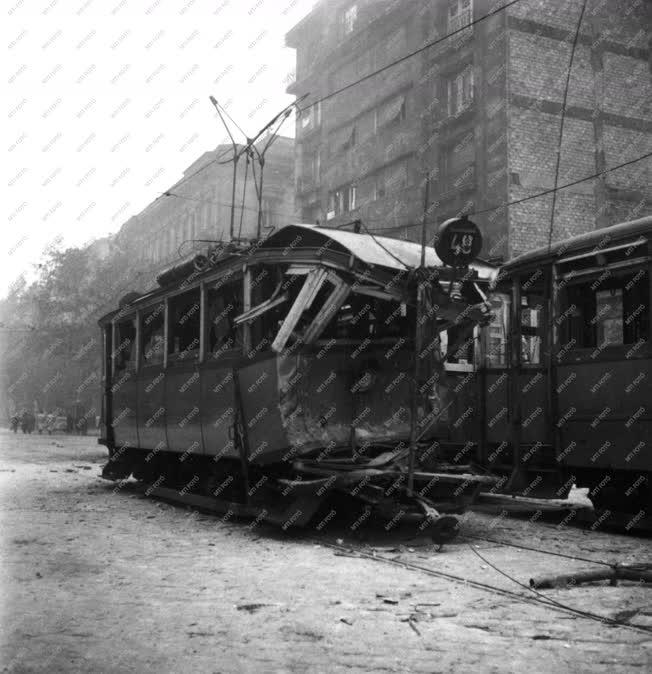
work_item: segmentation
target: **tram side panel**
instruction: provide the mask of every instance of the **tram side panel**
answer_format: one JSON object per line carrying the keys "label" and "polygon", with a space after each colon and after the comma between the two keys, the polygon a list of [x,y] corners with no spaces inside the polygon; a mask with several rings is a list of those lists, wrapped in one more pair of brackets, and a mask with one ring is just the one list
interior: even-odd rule
{"label": "tram side panel", "polygon": [[518,393],[520,400],[521,434],[521,443],[525,445],[551,445],[547,389],[548,385],[548,377],[546,371],[541,367],[536,369],[521,371],[519,375],[519,384]]}
{"label": "tram side panel", "polygon": [[164,317],[165,305],[161,302],[152,308],[145,311],[141,319],[142,346],[141,363],[138,379],[138,426],[140,447],[149,450],[167,450],[165,381],[166,373],[164,366]]}
{"label": "tram side panel", "polygon": [[652,397],[652,359],[648,357],[597,362],[588,360],[581,362],[563,364],[558,367],[558,385],[560,448],[560,462],[576,471],[610,470],[619,471],[652,471],[652,462],[649,447],[652,436],[652,415],[648,404]]}
{"label": "tram side panel", "polygon": [[199,287],[174,295],[168,299],[167,367],[165,380],[166,422],[167,440],[172,451],[186,455],[204,453],[201,422],[201,395],[200,374],[198,361],[199,355],[201,315]]}
{"label": "tram side panel", "polygon": [[144,449],[153,450],[167,450],[165,381],[166,373],[162,364],[143,367],[139,374],[137,386],[138,392],[139,446]]}
{"label": "tram side panel", "polygon": [[[241,406],[244,438],[250,463],[264,464],[279,461],[287,452],[289,443],[282,421],[279,406],[279,384],[277,370],[276,353],[266,353],[241,365],[236,374],[239,393],[235,402]],[[296,415],[302,415],[300,409]]]}
{"label": "tram side panel", "polygon": [[236,414],[235,373],[240,354],[231,350],[216,358],[212,356],[200,369],[201,403],[201,422],[205,453],[216,458],[240,458],[239,450],[235,443],[234,428]]}
{"label": "tram side panel", "polygon": [[201,397],[200,375],[198,367],[194,361],[188,362],[183,361],[169,366],[165,378],[165,404],[167,438],[170,450],[185,455],[204,453],[202,438],[201,420],[200,411],[202,402]]}
{"label": "tram side panel", "polygon": [[450,406],[446,413],[448,421],[448,440],[454,444],[465,445],[470,442],[477,444],[480,438],[482,416],[480,384],[481,378],[477,371],[470,370],[466,371],[447,371],[446,376]]}

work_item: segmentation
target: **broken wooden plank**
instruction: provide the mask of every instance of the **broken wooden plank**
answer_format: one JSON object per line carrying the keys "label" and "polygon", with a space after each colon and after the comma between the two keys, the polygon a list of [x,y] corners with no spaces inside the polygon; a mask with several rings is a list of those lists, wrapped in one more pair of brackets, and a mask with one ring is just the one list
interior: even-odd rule
{"label": "broken wooden plank", "polygon": [[351,286],[351,291],[355,293],[376,298],[387,301],[396,301],[400,302],[403,298],[402,293],[395,291],[383,289],[376,286],[368,285],[363,285],[357,283]]}
{"label": "broken wooden plank", "polygon": [[309,308],[327,277],[328,272],[322,268],[313,268],[307,276],[301,289],[294,303],[279,330],[271,348],[278,353],[282,351],[301,316],[304,311]]}
{"label": "broken wooden plank", "polygon": [[329,271],[328,279],[335,287],[325,302],[321,310],[308,327],[303,337],[304,344],[312,344],[321,334],[335,314],[340,308],[348,296],[350,291],[350,286],[335,274]]}
{"label": "broken wooden plank", "polygon": [[275,298],[271,298],[234,318],[234,324],[238,325],[252,321],[265,313],[269,310],[287,301],[289,296],[285,293]]}
{"label": "broken wooden plank", "polygon": [[652,569],[633,565],[615,565],[595,570],[586,570],[573,573],[534,577],[529,580],[530,587],[537,589],[547,589],[572,586],[590,582],[596,582],[609,579],[611,585],[616,585],[618,580],[627,580],[638,583],[652,583]]}

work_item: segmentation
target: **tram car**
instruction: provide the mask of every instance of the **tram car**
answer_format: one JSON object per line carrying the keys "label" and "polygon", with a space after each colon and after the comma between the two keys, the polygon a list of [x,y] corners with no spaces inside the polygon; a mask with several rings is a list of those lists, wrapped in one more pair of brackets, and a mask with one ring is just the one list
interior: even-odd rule
{"label": "tram car", "polygon": [[[652,244],[652,216],[573,237],[519,256],[502,267],[491,295],[492,322],[476,331],[478,338],[466,357],[467,381],[459,383],[454,418],[461,420],[456,438],[456,460],[468,461],[469,456],[501,479],[492,491],[546,498],[565,499],[573,485],[586,488],[597,512],[626,514],[649,522],[652,508],[652,418],[651,317],[650,308]],[[472,407],[480,413],[463,420],[460,411]],[[444,365],[451,372],[460,367],[456,362]]]}
{"label": "tram car", "polygon": [[[158,277],[159,288],[141,295],[129,294],[119,308],[100,319],[103,348],[103,403],[100,442],[107,445],[110,457],[102,475],[118,481],[131,475],[149,485],[148,493],[183,496],[200,504],[207,499],[232,513],[252,514],[284,526],[308,524],[327,499],[341,504],[355,502],[364,514],[378,514],[390,520],[414,513],[440,532],[456,527],[451,513],[461,511],[480,491],[496,481],[470,464],[443,460],[437,442],[449,422],[440,388],[443,375],[439,333],[452,327],[460,333],[488,319],[487,290],[498,269],[476,260],[463,272],[445,266],[432,248],[406,241],[308,225],[289,225],[247,248],[230,244],[172,268]],[[422,329],[418,355],[415,351],[416,325]],[[423,301],[420,319],[416,321],[417,297]]]}

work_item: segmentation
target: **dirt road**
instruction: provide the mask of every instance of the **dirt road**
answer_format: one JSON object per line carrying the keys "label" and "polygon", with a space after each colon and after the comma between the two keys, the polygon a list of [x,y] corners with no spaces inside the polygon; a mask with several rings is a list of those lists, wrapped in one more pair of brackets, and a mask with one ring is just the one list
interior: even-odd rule
{"label": "dirt road", "polygon": [[[142,497],[133,484],[119,488],[98,478],[105,451],[90,437],[15,435],[0,430],[1,539],[1,671],[10,672],[516,672],[582,672],[647,671],[652,665],[652,632],[613,626],[532,601],[533,594],[493,569],[491,564],[524,584],[534,574],[590,568],[592,564],[487,542],[480,538],[491,538],[600,561],[651,561],[652,539],[588,531],[563,524],[474,513],[465,518],[464,535],[438,553],[427,540],[401,540],[401,532],[356,534],[346,529],[288,535],[262,525],[203,515]],[[625,583],[613,588],[603,583],[544,593],[562,604],[636,625],[652,628],[652,591]],[[372,559],[352,556],[344,549],[409,563],[498,587],[519,595],[506,595]]]}

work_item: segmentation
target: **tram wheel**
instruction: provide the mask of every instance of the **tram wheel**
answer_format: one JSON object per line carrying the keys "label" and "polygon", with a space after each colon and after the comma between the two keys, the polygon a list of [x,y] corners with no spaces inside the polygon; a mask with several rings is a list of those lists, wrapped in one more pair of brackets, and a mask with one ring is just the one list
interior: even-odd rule
{"label": "tram wheel", "polygon": [[596,511],[608,510],[625,512],[636,511],[649,508],[651,493],[651,480],[649,474],[639,474],[632,472],[624,474],[608,474],[599,481],[594,478],[591,482],[588,495]]}
{"label": "tram wheel", "polygon": [[438,518],[429,525],[428,529],[428,533],[433,542],[441,546],[442,545],[451,541],[456,538],[459,533],[460,524],[457,518],[449,515],[445,515]]}

